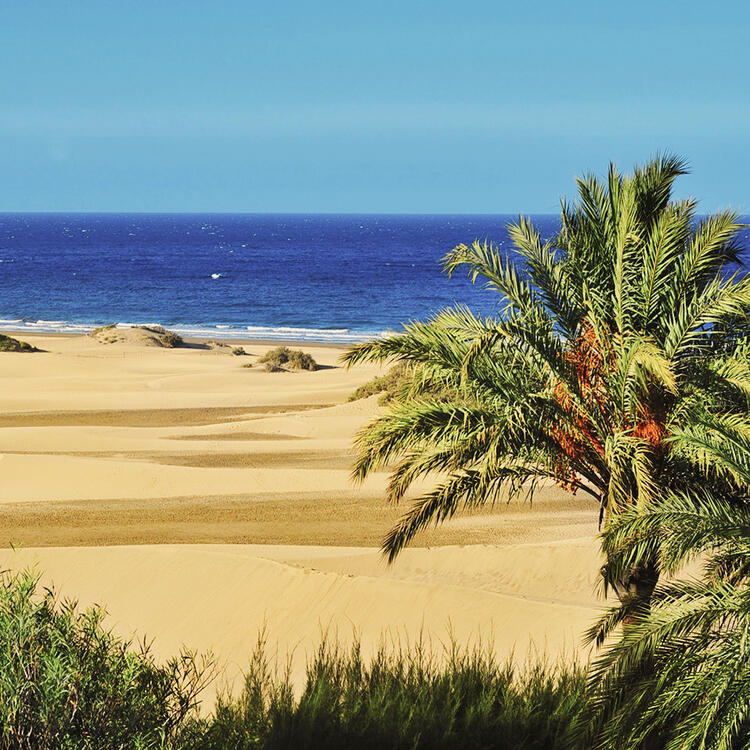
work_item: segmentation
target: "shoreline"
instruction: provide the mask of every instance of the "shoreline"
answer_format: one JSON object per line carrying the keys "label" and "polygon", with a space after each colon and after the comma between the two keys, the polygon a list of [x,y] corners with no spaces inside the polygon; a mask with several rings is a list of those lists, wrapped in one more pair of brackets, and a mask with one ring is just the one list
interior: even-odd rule
{"label": "shoreline", "polygon": [[166,324],[154,320],[146,322],[79,323],[62,320],[47,320],[25,321],[18,319],[0,317],[0,334],[15,336],[39,335],[87,335],[96,329],[113,325],[120,330],[141,327],[160,327],[178,334],[184,339],[213,340],[254,343],[269,341],[296,343],[302,342],[309,345],[332,344],[344,346],[374,339],[397,330],[399,326],[383,328],[379,330],[357,330],[343,327],[337,328],[318,328],[289,325],[253,325],[247,326],[224,324],[209,325],[176,323]]}
{"label": "shoreline", "polygon": [[[182,336],[184,342],[189,345],[202,345],[212,341],[231,342],[239,346],[267,346],[271,348],[283,345],[300,348],[306,347],[313,348],[336,349],[343,350],[357,342],[320,341],[307,339],[294,339],[254,338],[250,337],[242,338],[214,336]],[[1,329],[0,334],[8,335],[14,338],[27,339],[43,339],[47,338],[62,339],[88,338],[89,333],[81,332],[46,332],[38,330],[30,331],[22,329]],[[190,347],[174,347],[177,349]]]}

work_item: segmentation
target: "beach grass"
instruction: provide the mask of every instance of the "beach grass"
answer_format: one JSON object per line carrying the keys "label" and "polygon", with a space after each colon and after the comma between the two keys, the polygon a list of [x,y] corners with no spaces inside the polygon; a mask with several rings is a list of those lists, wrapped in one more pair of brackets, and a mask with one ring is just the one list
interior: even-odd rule
{"label": "beach grass", "polygon": [[456,390],[445,385],[431,382],[422,378],[421,371],[410,362],[399,361],[388,369],[384,375],[374,377],[356,389],[348,397],[349,402],[366,398],[379,394],[378,405],[383,406],[399,400],[404,401],[417,394],[443,401],[455,401],[458,397]]}
{"label": "beach grass", "polygon": [[166,329],[161,326],[147,326],[143,325],[134,327],[157,335],[163,346],[169,348],[175,348],[183,345],[184,341],[180,335],[172,331]]}
{"label": "beach grass", "polygon": [[420,641],[403,648],[382,648],[368,660],[358,644],[346,649],[325,638],[309,662],[301,691],[292,683],[289,670],[269,661],[265,633],[258,640],[239,696],[220,696],[212,713],[198,711],[200,692],[216,674],[211,660],[186,651],[163,663],[157,662],[145,644],[119,638],[103,626],[104,610],[97,607],[85,610],[41,587],[38,574],[30,571],[0,575],[0,747],[5,748],[160,748],[187,750],[314,748],[400,748],[448,750],[455,748],[514,748],[518,750],[565,747],[570,728],[583,707],[585,681],[582,669],[536,660],[521,669],[496,660],[488,648],[463,649],[452,642],[441,654]]}
{"label": "beach grass", "polygon": [[536,661],[519,670],[509,662],[501,663],[481,647],[470,650],[451,645],[445,659],[436,659],[435,652],[419,643],[403,650],[380,649],[371,661],[364,658],[358,644],[347,650],[325,640],[309,664],[303,692],[297,698],[287,673],[270,668],[262,642],[255,653],[239,698],[220,698],[212,718],[187,725],[183,738],[187,747],[202,750],[261,748],[272,750],[292,748],[324,748],[328,750],[396,748],[447,750],[471,748],[531,750],[569,747],[569,728],[583,707],[585,681],[582,669]]}

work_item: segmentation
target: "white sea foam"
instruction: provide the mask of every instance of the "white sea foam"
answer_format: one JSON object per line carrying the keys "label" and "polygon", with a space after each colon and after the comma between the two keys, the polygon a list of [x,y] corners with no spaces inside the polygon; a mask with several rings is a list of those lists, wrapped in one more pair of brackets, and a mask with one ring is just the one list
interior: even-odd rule
{"label": "white sea foam", "polygon": [[246,326],[246,330],[251,331],[273,331],[281,333],[350,333],[350,330],[346,328],[338,329],[315,329],[296,327],[273,327],[251,326]]}
{"label": "white sea foam", "polygon": [[280,327],[246,326],[247,331],[253,338],[289,340],[303,340],[338,343],[352,343],[367,340],[382,335],[383,331],[354,331],[345,328],[339,329],[317,329],[298,327]]}
{"label": "white sea foam", "polygon": [[132,323],[130,322],[119,322],[114,326],[117,328],[126,329],[135,327],[139,326],[152,327],[162,327],[162,324],[155,322]]}
{"label": "white sea foam", "polygon": [[0,319],[0,330],[20,332],[26,331],[59,333],[63,332],[76,333],[86,333],[90,331],[93,326],[65,321],[49,321],[45,320],[25,321],[22,319]]}
{"label": "white sea foam", "polygon": [[[356,331],[345,328],[322,329],[301,327],[248,326],[237,327],[226,324],[216,324],[212,326],[194,326],[165,324],[154,322],[118,322],[115,327],[125,329],[140,325],[151,326],[161,325],[183,336],[195,338],[240,339],[296,340],[313,342],[344,343],[354,343],[371,339],[384,334],[386,331]],[[0,330],[21,332],[25,330],[43,333],[88,333],[102,323],[87,323],[57,320],[25,320],[17,318],[0,318]]]}

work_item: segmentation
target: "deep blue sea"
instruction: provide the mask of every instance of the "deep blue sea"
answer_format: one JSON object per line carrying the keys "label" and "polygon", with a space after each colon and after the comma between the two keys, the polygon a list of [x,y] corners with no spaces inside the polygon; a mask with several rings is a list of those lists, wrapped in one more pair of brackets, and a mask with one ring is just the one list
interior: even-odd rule
{"label": "deep blue sea", "polygon": [[[228,215],[0,214],[0,329],[84,332],[104,323],[137,324],[158,323],[186,335],[222,338],[266,338],[345,342],[360,340],[400,326],[400,322],[422,318],[448,305],[463,301],[484,314],[494,311],[495,295],[473,287],[463,274],[449,280],[440,269],[440,258],[458,243],[487,238],[509,248],[506,227],[512,216],[382,215]],[[537,216],[533,219],[545,236],[555,232],[555,216]],[[750,232],[744,242],[750,248]]]}

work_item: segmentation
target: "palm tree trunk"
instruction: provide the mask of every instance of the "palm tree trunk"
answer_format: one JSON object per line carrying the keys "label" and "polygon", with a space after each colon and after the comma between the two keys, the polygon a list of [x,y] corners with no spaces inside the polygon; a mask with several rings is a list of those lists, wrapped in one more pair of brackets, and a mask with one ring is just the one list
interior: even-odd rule
{"label": "palm tree trunk", "polygon": [[611,585],[621,604],[628,606],[630,612],[623,620],[624,628],[637,623],[650,611],[650,600],[659,578],[659,570],[654,560],[646,560],[637,564],[618,580],[611,581]]}
{"label": "palm tree trunk", "polygon": [[[659,578],[659,570],[654,560],[646,560],[633,567],[629,572],[618,581],[612,581],[611,584],[621,604],[629,607],[629,613],[623,620],[623,630],[632,627],[640,622],[650,612],[650,600]],[[638,750],[660,750],[664,744],[658,735],[652,734],[641,743]],[[647,673],[653,670],[652,663],[644,662],[642,669]]]}

